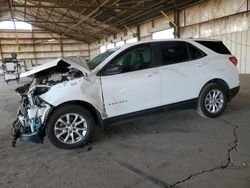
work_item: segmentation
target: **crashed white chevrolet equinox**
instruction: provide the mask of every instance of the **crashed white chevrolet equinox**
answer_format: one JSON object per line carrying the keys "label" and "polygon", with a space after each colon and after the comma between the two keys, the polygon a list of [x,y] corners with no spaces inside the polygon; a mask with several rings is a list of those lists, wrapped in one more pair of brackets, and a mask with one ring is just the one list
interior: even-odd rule
{"label": "crashed white chevrolet equinox", "polygon": [[212,118],[218,117],[224,110],[227,104],[239,91],[239,76],[236,66],[237,60],[224,45],[221,41],[194,39],[176,39],[134,43],[111,49],[86,62],[80,58],[58,59],[42,65],[22,74],[21,77],[28,76],[33,76],[32,82],[16,89],[20,96],[20,107],[12,129],[13,145],[15,145],[17,139],[42,143],[45,135],[47,135],[52,144],[59,148],[75,148],[85,145],[89,140],[92,134],[94,125],[99,125],[103,130],[108,124],[128,118],[133,118],[139,115],[165,109],[174,109],[182,107],[196,107],[197,112],[202,116]]}

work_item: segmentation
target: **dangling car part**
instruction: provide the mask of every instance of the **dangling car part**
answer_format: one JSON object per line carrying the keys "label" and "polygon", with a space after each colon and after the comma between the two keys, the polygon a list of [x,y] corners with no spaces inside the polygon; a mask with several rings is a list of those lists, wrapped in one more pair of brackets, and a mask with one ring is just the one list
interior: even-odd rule
{"label": "dangling car part", "polygon": [[[52,106],[41,99],[39,96],[40,95],[46,92],[50,89],[50,87],[46,85],[34,85],[34,86],[30,88],[27,92],[22,93],[18,93],[21,95],[20,98],[20,107],[18,110],[17,116],[17,120],[14,121],[12,129],[13,145],[15,147],[15,143],[18,138],[23,141],[30,141],[38,143],[42,143],[43,141],[42,129],[45,122],[48,114],[51,109]],[[22,88],[20,88],[16,90],[20,90]]]}

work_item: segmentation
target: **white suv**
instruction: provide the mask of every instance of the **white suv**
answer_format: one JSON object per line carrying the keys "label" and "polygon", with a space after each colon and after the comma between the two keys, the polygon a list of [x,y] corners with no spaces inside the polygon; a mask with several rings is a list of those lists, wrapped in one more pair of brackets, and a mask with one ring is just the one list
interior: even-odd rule
{"label": "white suv", "polygon": [[45,133],[55,147],[64,148],[73,148],[82,146],[87,143],[92,134],[94,125],[97,124],[103,128],[110,123],[161,109],[172,109],[178,107],[195,107],[200,115],[211,118],[219,116],[224,110],[227,103],[239,92],[239,76],[236,66],[237,60],[224,45],[221,41],[194,39],[176,39],[134,43],[109,50],[87,62],[80,58],[60,59],[42,65],[22,74],[21,77],[28,76],[33,76],[34,80],[30,84],[17,88],[17,92],[21,95],[21,106],[18,112],[18,118],[13,124],[13,145],[17,139],[42,143]]}

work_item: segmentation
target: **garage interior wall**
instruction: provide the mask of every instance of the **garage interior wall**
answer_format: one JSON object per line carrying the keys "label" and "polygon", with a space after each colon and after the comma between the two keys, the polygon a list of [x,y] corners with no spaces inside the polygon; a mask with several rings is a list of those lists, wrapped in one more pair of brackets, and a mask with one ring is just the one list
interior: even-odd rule
{"label": "garage interior wall", "polygon": [[[238,68],[241,74],[250,74],[250,19],[249,12],[250,8],[249,6],[250,0],[210,0],[191,6],[179,11],[180,38],[209,38],[222,40],[224,43],[239,60]],[[138,37],[140,41],[152,39],[152,33],[171,28],[168,22],[162,15],[161,17],[145,22],[135,27],[131,27],[127,30],[122,31],[115,36],[109,36],[108,38],[90,43],[89,50],[90,48],[90,57],[94,57],[100,53],[100,46],[105,45],[110,43],[114,43],[131,38],[133,38],[133,33],[138,33],[139,28],[139,35]],[[174,13],[167,15],[174,21]]]}
{"label": "garage interior wall", "polygon": [[[174,20],[174,13],[168,13],[168,17],[176,23],[179,22],[180,38],[187,38],[191,37],[196,38],[210,38],[223,40],[222,41],[239,60],[238,68],[241,74],[250,73],[250,25],[249,6],[250,0],[209,0],[193,5],[179,11],[179,20]],[[11,53],[16,51],[19,59],[27,66],[35,65],[45,63],[52,59],[63,57],[82,56],[87,59],[92,58],[100,53],[100,46],[127,40],[133,38],[136,33],[138,37],[138,40],[143,41],[152,39],[152,33],[171,28],[167,19],[163,16],[152,19],[135,26],[128,26],[129,29],[125,28],[117,34],[109,36],[105,38],[88,44],[85,42],[64,37],[57,40],[51,41],[53,35],[55,39],[57,34],[51,33],[35,28],[30,32],[18,32],[17,34],[18,42],[13,31],[0,31],[0,64],[2,58],[9,58]]]}
{"label": "garage interior wall", "polygon": [[23,31],[17,30],[16,34],[12,31],[0,30],[0,65],[3,58],[10,58],[12,52],[17,52],[17,57],[21,62],[21,67],[27,70],[34,66],[48,62],[54,59],[64,57],[81,56],[86,59],[90,59],[89,58],[88,44],[84,42],[64,37],[57,40],[52,38],[52,36],[56,37],[58,35],[54,33],[49,33],[36,28],[31,31]]}
{"label": "garage interior wall", "polygon": [[211,0],[185,9],[181,11],[180,16],[181,37],[185,38],[189,37],[200,38],[209,38],[222,40],[229,49],[239,60],[238,69],[242,74],[250,74],[250,19],[249,12],[250,8],[249,6],[250,0]]}

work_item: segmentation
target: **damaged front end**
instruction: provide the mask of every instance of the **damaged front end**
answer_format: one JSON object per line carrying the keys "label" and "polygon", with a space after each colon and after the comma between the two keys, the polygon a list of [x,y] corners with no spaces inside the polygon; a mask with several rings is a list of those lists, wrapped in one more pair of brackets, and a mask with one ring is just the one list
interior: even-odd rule
{"label": "damaged front end", "polygon": [[20,96],[20,106],[17,113],[17,119],[14,121],[12,129],[12,134],[13,140],[12,144],[14,147],[17,139],[24,141],[28,141],[38,143],[42,143],[44,135],[43,128],[47,119],[47,117],[52,107],[51,105],[42,100],[39,96],[40,95],[46,92],[50,89],[50,86],[44,85],[36,85],[32,86],[22,93],[20,90],[25,90],[24,86],[17,88],[16,91],[19,92]]}
{"label": "damaged front end", "polygon": [[[13,122],[12,133],[12,145],[14,148],[17,140],[26,141],[38,143],[43,143],[43,139],[45,135],[44,129],[50,113],[53,107],[52,105],[43,100],[40,96],[44,93],[49,92],[50,88],[57,84],[81,77],[83,76],[83,72],[78,70],[70,64],[64,60],[60,59],[37,67],[23,74],[25,76],[32,76],[33,78],[32,82],[23,86],[17,88],[16,91],[20,96],[20,106],[17,113],[17,119]],[[68,61],[73,62],[72,59]]]}

